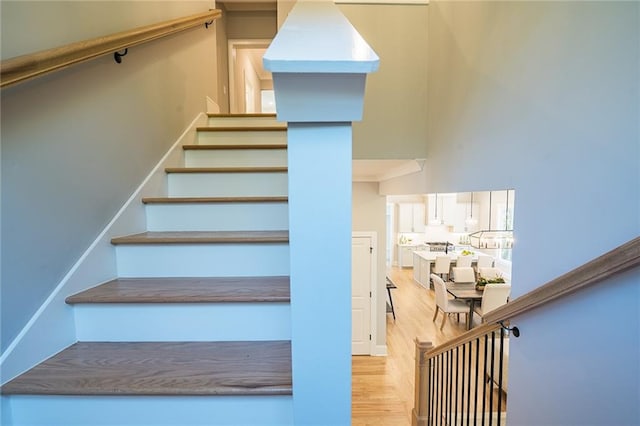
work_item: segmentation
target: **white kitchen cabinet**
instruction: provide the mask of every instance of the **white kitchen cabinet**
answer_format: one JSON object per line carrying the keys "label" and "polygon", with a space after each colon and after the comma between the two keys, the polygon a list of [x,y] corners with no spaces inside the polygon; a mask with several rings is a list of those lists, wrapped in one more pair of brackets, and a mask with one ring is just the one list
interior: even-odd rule
{"label": "white kitchen cabinet", "polygon": [[420,284],[424,286],[426,289],[430,288],[430,269],[431,265],[430,261],[425,260],[427,259],[420,258],[420,281],[419,279]]}
{"label": "white kitchen cabinet", "polygon": [[420,269],[421,265],[420,262],[420,258],[414,251],[413,256],[413,277],[415,281],[419,282],[420,280]]}
{"label": "white kitchen cabinet", "polygon": [[413,252],[417,249],[417,245],[399,245],[398,258],[398,265],[404,268],[413,267]]}
{"label": "white kitchen cabinet", "polygon": [[413,233],[420,233],[425,231],[425,205],[422,203],[402,203],[397,205],[399,209],[398,220],[398,232]]}
{"label": "white kitchen cabinet", "polygon": [[427,289],[430,288],[430,269],[431,265],[429,261],[423,258],[419,255],[414,253],[413,258],[413,277],[415,281]]}

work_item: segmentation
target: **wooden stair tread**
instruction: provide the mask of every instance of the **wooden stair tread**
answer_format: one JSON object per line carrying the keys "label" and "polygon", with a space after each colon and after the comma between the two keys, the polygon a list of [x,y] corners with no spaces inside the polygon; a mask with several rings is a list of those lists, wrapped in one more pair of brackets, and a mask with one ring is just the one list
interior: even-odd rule
{"label": "wooden stair tread", "polygon": [[96,395],[290,395],[292,391],[291,364],[291,349],[289,341],[258,341],[254,342],[78,342],[1,387],[2,394]]}
{"label": "wooden stair tread", "polygon": [[148,232],[113,238],[111,244],[196,244],[219,243],[287,243],[289,240],[289,233],[285,230],[280,231],[188,231]]}
{"label": "wooden stair tread", "polygon": [[195,144],[183,145],[182,149],[186,151],[189,150],[278,150],[287,149],[287,143],[283,144],[220,144],[216,145],[212,144]]}
{"label": "wooden stair tread", "polygon": [[195,128],[199,132],[264,132],[280,132],[287,131],[287,125],[281,125],[277,126],[271,125],[273,126],[205,126]]}
{"label": "wooden stair tread", "polygon": [[289,276],[275,276],[273,277],[207,277],[153,278],[119,278],[78,293],[67,298],[65,302],[69,304],[86,303],[207,303],[230,302],[290,302]]}
{"label": "wooden stair tread", "polygon": [[263,203],[288,202],[288,197],[284,196],[273,196],[269,197],[146,197],[141,200],[145,204],[184,204],[207,203]]}
{"label": "wooden stair tread", "polygon": [[287,172],[288,168],[285,166],[268,166],[264,167],[254,166],[248,166],[246,167],[171,167],[165,169],[166,173],[270,173]]}

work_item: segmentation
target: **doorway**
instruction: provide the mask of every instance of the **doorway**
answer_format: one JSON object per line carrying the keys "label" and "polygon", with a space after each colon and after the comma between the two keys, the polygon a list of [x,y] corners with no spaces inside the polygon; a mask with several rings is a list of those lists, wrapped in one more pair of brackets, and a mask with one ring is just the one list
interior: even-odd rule
{"label": "doorway", "polygon": [[232,39],[228,41],[229,87],[229,104],[231,113],[242,113],[265,112],[270,109],[275,111],[275,106],[268,103],[263,107],[264,91],[273,91],[273,82],[271,73],[265,70],[263,66],[262,58],[272,40],[268,39]]}

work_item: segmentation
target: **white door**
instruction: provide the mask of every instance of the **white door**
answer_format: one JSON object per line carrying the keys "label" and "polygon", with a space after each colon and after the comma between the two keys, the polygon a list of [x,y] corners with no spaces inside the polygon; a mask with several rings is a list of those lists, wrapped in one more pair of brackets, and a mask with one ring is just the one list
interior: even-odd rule
{"label": "white door", "polygon": [[367,355],[371,354],[371,290],[373,258],[373,246],[371,237],[366,237],[354,236],[352,239],[352,355]]}

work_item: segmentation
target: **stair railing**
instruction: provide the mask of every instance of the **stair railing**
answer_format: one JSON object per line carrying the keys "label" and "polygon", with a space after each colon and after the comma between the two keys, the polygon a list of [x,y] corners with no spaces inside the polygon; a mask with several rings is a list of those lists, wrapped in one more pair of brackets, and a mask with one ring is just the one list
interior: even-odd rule
{"label": "stair railing", "polygon": [[640,265],[640,236],[569,272],[485,315],[486,324],[479,326],[436,348],[431,343],[416,339],[416,359],[415,399],[412,417],[412,426],[453,425],[505,425],[508,345],[510,335],[517,337],[519,331],[506,325],[514,317],[552,302],[564,296],[605,280],[615,275]]}
{"label": "stair railing", "polygon": [[207,27],[223,13],[219,10],[215,9],[205,12],[165,21],[121,32],[73,43],[66,45],[4,60],[0,64],[0,88],[21,82],[83,62],[108,54],[114,54],[115,61],[120,63],[128,48],[181,32],[203,24]]}

